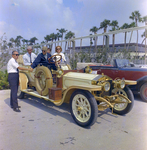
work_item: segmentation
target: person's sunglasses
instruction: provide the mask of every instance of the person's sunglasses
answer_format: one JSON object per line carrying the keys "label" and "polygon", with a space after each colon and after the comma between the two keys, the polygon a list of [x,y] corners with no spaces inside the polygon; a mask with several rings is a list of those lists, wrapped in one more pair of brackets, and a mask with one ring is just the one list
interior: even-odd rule
{"label": "person's sunglasses", "polygon": [[60,50],[60,48],[56,49],[59,50]]}
{"label": "person's sunglasses", "polygon": [[45,52],[45,50],[42,50],[42,52]]}
{"label": "person's sunglasses", "polygon": [[18,56],[20,55],[18,54],[12,54]]}

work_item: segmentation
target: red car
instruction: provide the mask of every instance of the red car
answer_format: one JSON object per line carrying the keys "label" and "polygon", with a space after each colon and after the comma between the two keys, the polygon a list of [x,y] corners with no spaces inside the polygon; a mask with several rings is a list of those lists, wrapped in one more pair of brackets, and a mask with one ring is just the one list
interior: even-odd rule
{"label": "red car", "polygon": [[93,71],[97,71],[97,74],[105,73],[103,74],[107,75],[113,79],[118,78],[124,78],[126,80],[135,80],[137,81],[137,85],[132,85],[128,87],[134,92],[132,93],[139,93],[143,101],[147,102],[147,68],[143,68],[138,66],[138,67],[132,66],[129,61],[130,60],[124,59],[114,59],[111,65],[104,66],[106,65],[100,66],[90,66],[90,69],[91,67]]}

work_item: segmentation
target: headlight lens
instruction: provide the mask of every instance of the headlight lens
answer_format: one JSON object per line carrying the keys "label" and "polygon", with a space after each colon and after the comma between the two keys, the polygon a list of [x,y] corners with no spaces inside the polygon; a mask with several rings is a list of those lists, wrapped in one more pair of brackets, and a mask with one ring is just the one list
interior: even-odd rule
{"label": "headlight lens", "polygon": [[122,80],[120,82],[120,87],[122,90],[125,86],[125,82],[126,81]]}
{"label": "headlight lens", "polygon": [[106,92],[110,90],[110,83],[108,82],[106,82],[103,87]]}

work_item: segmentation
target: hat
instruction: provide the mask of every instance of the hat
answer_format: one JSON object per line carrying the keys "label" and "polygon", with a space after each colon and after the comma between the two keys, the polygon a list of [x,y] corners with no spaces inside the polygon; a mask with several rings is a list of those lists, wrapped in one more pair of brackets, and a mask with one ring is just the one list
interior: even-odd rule
{"label": "hat", "polygon": [[47,51],[47,47],[44,46],[43,48],[42,46],[42,50]]}

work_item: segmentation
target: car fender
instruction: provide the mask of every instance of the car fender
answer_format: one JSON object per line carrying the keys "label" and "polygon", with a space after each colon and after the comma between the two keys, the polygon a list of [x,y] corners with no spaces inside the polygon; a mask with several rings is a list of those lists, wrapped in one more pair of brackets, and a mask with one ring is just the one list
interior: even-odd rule
{"label": "car fender", "polygon": [[21,91],[27,89],[28,82],[28,78],[26,74],[22,73],[19,73],[19,81],[20,89]]}
{"label": "car fender", "polygon": [[145,83],[147,83],[147,76],[144,76],[140,78],[137,80],[137,90],[140,91],[140,87]]}

